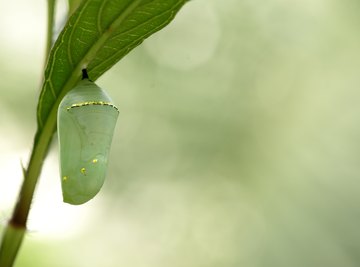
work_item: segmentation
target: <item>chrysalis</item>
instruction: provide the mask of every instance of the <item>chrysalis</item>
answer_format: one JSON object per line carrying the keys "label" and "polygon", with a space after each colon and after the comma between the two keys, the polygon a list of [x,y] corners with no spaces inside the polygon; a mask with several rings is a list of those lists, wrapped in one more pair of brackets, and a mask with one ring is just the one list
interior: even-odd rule
{"label": "chrysalis", "polygon": [[119,112],[108,95],[99,87],[93,82],[89,80],[85,69],[83,71],[83,80],[65,96],[59,105],[58,114],[58,135],[60,151],[60,166],[63,201],[70,204],[77,205],[85,203],[94,197],[99,191],[103,185],[106,174],[108,160],[108,156],[112,140],[114,130]]}

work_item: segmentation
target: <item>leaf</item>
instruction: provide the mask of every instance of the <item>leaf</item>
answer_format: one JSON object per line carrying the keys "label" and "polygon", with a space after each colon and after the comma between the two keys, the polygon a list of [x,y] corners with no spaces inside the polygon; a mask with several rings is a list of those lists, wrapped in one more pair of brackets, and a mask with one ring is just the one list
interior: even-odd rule
{"label": "leaf", "polygon": [[54,45],[51,51],[45,73],[43,88],[40,94],[37,112],[38,131],[36,139],[41,135],[42,129],[47,126],[46,132],[54,131],[57,108],[63,96],[79,81],[81,74],[81,69],[87,68],[90,77],[94,81],[146,38],[167,25],[174,17],[187,0],[84,0],[81,5],[69,19]]}

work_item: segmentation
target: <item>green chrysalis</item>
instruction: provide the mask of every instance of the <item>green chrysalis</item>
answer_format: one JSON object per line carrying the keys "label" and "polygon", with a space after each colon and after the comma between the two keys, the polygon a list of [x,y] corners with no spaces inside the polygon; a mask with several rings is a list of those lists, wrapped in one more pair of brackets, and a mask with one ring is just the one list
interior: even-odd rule
{"label": "green chrysalis", "polygon": [[111,98],[99,87],[93,82],[88,79],[86,70],[83,70],[83,80],[79,82],[75,88],[68,92],[59,105],[58,114],[58,135],[60,151],[60,167],[63,201],[70,204],[77,205],[85,203],[94,197],[99,191],[103,185],[106,174],[108,160],[108,156],[119,111],[112,102]]}

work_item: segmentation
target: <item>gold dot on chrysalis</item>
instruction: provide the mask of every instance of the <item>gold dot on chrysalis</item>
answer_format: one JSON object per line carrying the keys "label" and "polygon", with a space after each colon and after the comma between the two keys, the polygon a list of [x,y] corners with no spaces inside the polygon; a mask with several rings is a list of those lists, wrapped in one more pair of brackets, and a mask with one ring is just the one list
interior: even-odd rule
{"label": "gold dot on chrysalis", "polygon": [[80,170],[82,174],[86,175],[86,169],[85,168],[81,168],[81,170]]}
{"label": "gold dot on chrysalis", "polygon": [[63,181],[66,181],[68,178],[69,177],[65,176],[63,177]]}
{"label": "gold dot on chrysalis", "polygon": [[98,158],[97,160],[96,158],[92,160],[92,163],[97,163],[98,162]]}

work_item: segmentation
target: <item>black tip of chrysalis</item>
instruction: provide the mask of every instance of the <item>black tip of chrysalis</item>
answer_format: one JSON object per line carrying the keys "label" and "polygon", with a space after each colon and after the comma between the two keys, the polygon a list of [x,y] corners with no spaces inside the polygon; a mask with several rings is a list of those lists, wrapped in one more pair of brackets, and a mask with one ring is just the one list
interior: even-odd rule
{"label": "black tip of chrysalis", "polygon": [[87,79],[89,79],[88,72],[87,74],[87,69],[82,69],[82,80]]}

